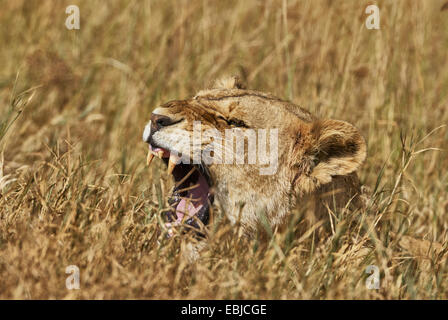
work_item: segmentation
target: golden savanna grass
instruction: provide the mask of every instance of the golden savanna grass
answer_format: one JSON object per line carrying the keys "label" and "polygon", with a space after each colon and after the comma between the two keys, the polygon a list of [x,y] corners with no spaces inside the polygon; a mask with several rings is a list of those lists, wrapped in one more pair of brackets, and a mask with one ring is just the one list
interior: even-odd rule
{"label": "golden savanna grass", "polygon": [[[448,124],[448,10],[440,10],[446,1],[379,1],[381,30],[367,30],[365,9],[372,1],[161,1],[58,1],[16,0],[1,3],[0,17],[0,197],[0,297],[8,299],[88,298],[291,299],[448,299],[447,231],[448,227],[448,130],[444,125]],[[336,212],[332,215],[333,233],[324,239],[317,238],[313,229],[294,237],[305,209],[299,205],[291,212],[289,228],[283,233],[275,232],[266,240],[241,238],[219,210],[214,210],[215,223],[210,229],[210,244],[196,263],[188,264],[178,252],[185,240],[181,237],[167,238],[157,232],[162,210],[167,207],[165,198],[172,183],[159,159],[149,168],[144,166],[147,147],[141,140],[144,125],[157,104],[173,99],[189,97],[219,76],[237,73],[251,88],[269,92],[303,106],[319,116],[349,121],[358,127],[368,142],[368,158],[359,173],[362,183],[372,190],[368,209],[352,213]],[[65,8],[73,3],[80,7],[81,30],[67,30]],[[80,267],[80,290],[67,290],[65,268],[71,264]],[[366,284],[368,265],[376,265],[381,272],[380,290],[368,290]]]}

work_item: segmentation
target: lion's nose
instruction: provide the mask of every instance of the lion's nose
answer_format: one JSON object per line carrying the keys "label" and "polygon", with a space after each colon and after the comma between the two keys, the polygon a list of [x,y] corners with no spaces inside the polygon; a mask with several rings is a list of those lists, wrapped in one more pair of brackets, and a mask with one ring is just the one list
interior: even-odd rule
{"label": "lion's nose", "polygon": [[171,118],[167,116],[162,115],[153,113],[151,116],[151,127],[152,131],[156,131],[162,128],[163,127],[169,126],[175,123],[176,121]]}
{"label": "lion's nose", "polygon": [[145,128],[143,136],[143,140],[148,143],[150,143],[152,135],[159,130],[164,127],[172,125],[178,122],[171,118],[167,116],[158,114],[152,113],[150,118],[150,122]]}

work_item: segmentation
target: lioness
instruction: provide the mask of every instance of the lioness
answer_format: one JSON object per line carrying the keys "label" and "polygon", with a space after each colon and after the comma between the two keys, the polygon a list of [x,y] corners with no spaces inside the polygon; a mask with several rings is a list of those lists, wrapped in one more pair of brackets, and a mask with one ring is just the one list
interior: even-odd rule
{"label": "lioness", "polygon": [[[315,216],[328,215],[327,208],[343,207],[348,204],[359,205],[360,186],[356,173],[366,157],[366,143],[358,130],[346,121],[319,119],[300,107],[269,94],[252,90],[246,90],[235,76],[217,81],[212,89],[201,91],[191,99],[170,101],[156,108],[144,131],[143,140],[149,144],[148,164],[156,154],[168,164],[168,171],[173,174],[176,185],[170,202],[174,210],[168,214],[168,229],[181,224],[197,228],[209,222],[209,207],[216,201],[233,223],[239,221],[247,233],[253,232],[264,218],[274,227],[280,224],[294,205],[312,199]],[[243,163],[218,161],[207,163],[203,160],[194,162],[195,156],[206,153],[210,156],[210,144],[216,137],[211,132],[227,138],[228,129],[234,129],[235,137],[251,138],[255,135],[245,133],[264,130],[267,138],[275,129],[276,135],[269,145],[271,153],[276,150],[278,155],[273,172],[261,175],[259,169],[266,167],[267,161],[245,161],[250,155],[250,147],[243,145]],[[191,145],[191,138],[200,126],[201,142]],[[228,145],[220,150],[215,146],[213,153],[221,153],[229,149]],[[186,161],[180,162],[180,155]]]}

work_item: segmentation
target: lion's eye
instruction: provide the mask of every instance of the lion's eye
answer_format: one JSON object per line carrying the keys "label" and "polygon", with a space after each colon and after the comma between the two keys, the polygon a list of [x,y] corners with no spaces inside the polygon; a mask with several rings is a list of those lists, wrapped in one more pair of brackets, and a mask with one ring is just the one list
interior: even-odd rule
{"label": "lion's eye", "polygon": [[248,127],[243,120],[238,119],[234,118],[228,119],[225,118],[220,116],[219,118],[227,122],[228,125],[236,127],[242,127],[246,128]]}
{"label": "lion's eye", "polygon": [[233,118],[229,120],[228,123],[233,126],[240,127],[247,127],[247,126],[244,122],[243,120]]}

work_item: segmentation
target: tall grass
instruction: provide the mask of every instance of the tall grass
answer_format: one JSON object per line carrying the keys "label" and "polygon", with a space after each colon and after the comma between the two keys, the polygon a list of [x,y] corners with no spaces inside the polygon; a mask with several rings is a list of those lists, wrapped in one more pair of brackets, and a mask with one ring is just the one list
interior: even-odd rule
{"label": "tall grass", "polygon": [[[448,219],[447,125],[448,113],[448,11],[440,10],[445,1],[378,1],[381,18],[380,30],[367,30],[364,10],[371,1],[129,1],[40,1],[19,0],[1,4],[0,29],[0,146],[2,154],[0,177],[0,298],[126,298],[359,299],[366,298],[383,299],[448,298],[448,266],[446,262]],[[150,168],[144,167],[146,148],[140,136],[151,111],[161,102],[190,96],[224,74],[238,74],[252,88],[270,92],[293,101],[322,117],[346,120],[356,125],[368,141],[368,158],[358,175],[372,193],[367,210],[333,213],[333,232],[324,238],[315,237],[320,225],[299,234],[304,209],[300,205],[290,213],[288,228],[283,232],[274,231],[267,240],[241,238],[217,207],[214,211],[215,225],[210,230],[209,245],[197,263],[188,264],[179,252],[186,242],[181,236],[168,240],[159,233],[160,212],[167,206],[165,198],[172,183],[158,160]],[[65,29],[65,7],[77,3],[81,14],[81,30]],[[80,267],[80,290],[66,290],[66,269],[70,264]],[[366,288],[368,265],[376,265],[380,271],[380,290]],[[413,239],[424,239],[426,245],[417,250]]]}

